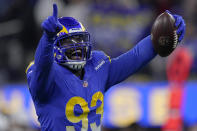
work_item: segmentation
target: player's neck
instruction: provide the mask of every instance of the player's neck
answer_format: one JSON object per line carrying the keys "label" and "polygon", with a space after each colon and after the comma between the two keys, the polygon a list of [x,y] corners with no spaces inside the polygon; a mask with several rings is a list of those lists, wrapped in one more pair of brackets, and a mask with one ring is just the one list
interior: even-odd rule
{"label": "player's neck", "polygon": [[83,70],[85,69],[77,70],[71,70],[70,68],[70,71],[82,80],[84,76],[85,71]]}

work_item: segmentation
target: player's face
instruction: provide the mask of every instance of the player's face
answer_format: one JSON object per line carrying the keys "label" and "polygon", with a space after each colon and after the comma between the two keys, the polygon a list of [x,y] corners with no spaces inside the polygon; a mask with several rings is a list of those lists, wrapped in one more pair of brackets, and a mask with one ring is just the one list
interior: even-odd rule
{"label": "player's face", "polygon": [[76,60],[80,60],[85,57],[87,49],[86,46],[86,42],[88,42],[89,38],[89,36],[85,34],[79,34],[77,35],[73,35],[65,38],[60,42],[60,46],[67,48],[66,53],[65,51],[65,55],[69,58],[67,59]]}

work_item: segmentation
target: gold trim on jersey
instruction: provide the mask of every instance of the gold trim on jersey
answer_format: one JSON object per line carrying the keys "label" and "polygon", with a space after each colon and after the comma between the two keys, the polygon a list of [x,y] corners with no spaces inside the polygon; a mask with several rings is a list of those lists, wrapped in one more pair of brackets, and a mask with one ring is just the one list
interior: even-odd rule
{"label": "gold trim on jersey", "polygon": [[28,69],[34,64],[34,61],[31,61],[27,68],[26,67],[25,73],[27,74]]}

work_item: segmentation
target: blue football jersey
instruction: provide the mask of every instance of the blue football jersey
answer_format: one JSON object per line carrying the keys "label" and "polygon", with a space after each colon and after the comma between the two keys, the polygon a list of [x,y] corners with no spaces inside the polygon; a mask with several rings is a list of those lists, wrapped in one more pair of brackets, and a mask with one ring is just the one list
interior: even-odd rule
{"label": "blue football jersey", "polygon": [[101,126],[101,122],[103,114],[103,109],[104,103],[103,99],[105,91],[114,85],[124,80],[128,77],[134,73],[153,58],[156,54],[152,46],[150,35],[138,43],[134,48],[118,57],[112,59],[101,51],[92,51],[92,56],[90,60],[88,60],[84,68],[85,72],[83,80],[79,78],[66,68],[54,62],[53,53],[52,43],[43,36],[40,42],[36,52],[35,58],[35,62],[30,64],[26,71],[28,80],[29,90],[33,99],[37,115],[43,131],[93,131],[100,130]]}

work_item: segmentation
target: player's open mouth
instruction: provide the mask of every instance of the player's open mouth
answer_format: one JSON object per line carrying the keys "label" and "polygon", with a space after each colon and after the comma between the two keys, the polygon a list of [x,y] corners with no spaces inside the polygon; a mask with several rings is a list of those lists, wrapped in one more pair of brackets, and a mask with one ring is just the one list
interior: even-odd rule
{"label": "player's open mouth", "polygon": [[71,53],[71,59],[74,60],[80,60],[82,57],[82,50],[80,49],[78,49],[74,51]]}

